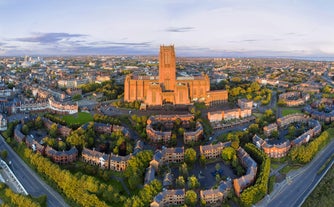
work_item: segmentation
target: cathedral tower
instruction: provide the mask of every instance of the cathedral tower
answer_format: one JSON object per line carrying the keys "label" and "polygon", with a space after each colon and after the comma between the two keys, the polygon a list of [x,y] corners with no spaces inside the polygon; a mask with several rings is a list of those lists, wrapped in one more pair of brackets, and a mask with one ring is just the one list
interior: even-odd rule
{"label": "cathedral tower", "polygon": [[159,82],[161,86],[162,84],[162,89],[165,91],[174,91],[175,89],[176,75],[176,60],[175,56],[174,45],[169,45],[171,46],[160,46],[159,65]]}

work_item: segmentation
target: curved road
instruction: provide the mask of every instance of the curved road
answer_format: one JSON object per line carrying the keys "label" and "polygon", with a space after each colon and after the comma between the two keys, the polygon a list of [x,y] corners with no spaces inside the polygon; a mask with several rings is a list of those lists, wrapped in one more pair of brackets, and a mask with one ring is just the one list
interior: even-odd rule
{"label": "curved road", "polygon": [[11,167],[12,170],[18,179],[30,195],[37,197],[43,195],[47,195],[47,206],[52,207],[65,207],[69,206],[64,200],[61,195],[49,186],[25,163],[21,159],[13,150],[4,140],[4,139],[0,134],[0,150],[7,150],[8,155],[7,159],[12,162]]}
{"label": "curved road", "polygon": [[316,157],[308,164],[304,167],[298,170],[288,173],[287,179],[280,183],[278,187],[269,195],[257,204],[256,206],[268,206],[272,207],[291,206],[301,206],[301,205],[308,194],[308,191],[316,184],[318,180],[322,178],[318,171],[326,161],[334,152],[334,138],[322,151],[318,153]]}

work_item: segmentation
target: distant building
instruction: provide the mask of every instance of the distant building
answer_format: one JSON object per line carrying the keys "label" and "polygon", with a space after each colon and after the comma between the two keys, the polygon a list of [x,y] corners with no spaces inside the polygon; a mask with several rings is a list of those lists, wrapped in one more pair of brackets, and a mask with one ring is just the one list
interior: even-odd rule
{"label": "distant building", "polygon": [[209,112],[208,113],[207,115],[210,122],[219,122],[223,120],[240,119],[245,118],[251,116],[252,112],[252,109],[246,108],[242,109],[238,108],[234,109],[224,110]]}
{"label": "distant building", "polygon": [[288,92],[279,95],[279,100],[283,101],[288,107],[298,106],[303,105],[310,99],[310,95],[308,93],[296,92]]}
{"label": "distant building", "polygon": [[253,105],[253,101],[252,100],[244,99],[238,99],[238,106],[242,109],[252,109]]}
{"label": "distant building", "polygon": [[149,106],[160,106],[164,104],[184,105],[188,105],[192,102],[198,102],[196,101],[204,102],[208,105],[227,101],[228,97],[228,93],[226,90],[214,91],[210,91],[210,81],[208,76],[206,75],[191,77],[176,77],[176,60],[174,46],[160,46],[159,63],[159,76],[139,76],[129,75],[125,78],[124,85],[124,101],[132,102],[133,101],[140,100]]}

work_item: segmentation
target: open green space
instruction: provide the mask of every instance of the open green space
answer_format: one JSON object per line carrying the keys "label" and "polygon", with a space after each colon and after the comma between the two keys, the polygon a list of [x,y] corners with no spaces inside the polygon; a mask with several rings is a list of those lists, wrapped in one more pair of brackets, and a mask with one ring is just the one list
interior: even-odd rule
{"label": "open green space", "polygon": [[319,184],[310,195],[306,200],[302,207],[325,206],[334,206],[334,187],[333,189],[334,183],[334,168],[332,167],[327,173],[326,175]]}
{"label": "open green space", "polygon": [[285,116],[291,114],[297,113],[301,113],[301,110],[299,109],[293,109],[286,108],[282,109],[282,116]]}
{"label": "open green space", "polygon": [[261,113],[253,113],[253,115],[257,118],[262,118],[263,114]]}
{"label": "open green space", "polygon": [[280,163],[272,162],[271,164],[271,168],[275,170],[276,169],[282,165],[284,163]]}
{"label": "open green space", "polygon": [[93,117],[90,113],[84,112],[80,112],[75,115],[65,115],[61,118],[63,118],[63,120],[65,120],[68,125],[73,124],[84,124],[88,122],[93,121]]}
{"label": "open green space", "polygon": [[286,174],[292,170],[295,170],[300,168],[301,167],[303,166],[299,164],[289,164],[287,165],[280,170],[280,173],[285,174]]}

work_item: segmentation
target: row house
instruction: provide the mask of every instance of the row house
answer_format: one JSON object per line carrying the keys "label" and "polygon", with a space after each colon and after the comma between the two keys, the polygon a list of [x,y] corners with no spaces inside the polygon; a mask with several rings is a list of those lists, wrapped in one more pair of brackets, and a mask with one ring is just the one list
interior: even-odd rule
{"label": "row house", "polygon": [[256,178],[257,168],[257,164],[251,157],[243,148],[239,147],[237,151],[237,156],[242,165],[246,170],[246,174],[245,175],[233,180],[233,184],[236,195],[239,197],[241,192],[249,186],[252,185]]}
{"label": "row house", "polygon": [[149,166],[146,170],[145,178],[145,182],[150,182],[155,178],[155,174],[159,169],[159,167],[165,164],[174,163],[179,163],[184,162],[184,147],[177,147],[175,148],[164,148],[161,150],[157,150],[154,154]]}
{"label": "row house", "polygon": [[276,123],[271,123],[273,124],[270,124],[266,126],[263,127],[264,134],[267,136],[270,136],[272,132],[277,131],[278,131],[278,127]]}
{"label": "row house", "polygon": [[153,129],[152,125],[147,125],[146,127],[146,131],[148,139],[155,143],[160,143],[158,142],[167,143],[171,140],[171,135],[172,133],[173,132],[169,131],[164,132],[156,130]]}
{"label": "row house", "polygon": [[78,113],[78,104],[76,103],[70,103],[60,102],[56,101],[52,96],[48,101],[49,101],[49,109],[52,111],[56,113],[63,114],[73,114]]}
{"label": "row house", "polygon": [[151,202],[150,207],[160,207],[173,206],[177,206],[184,205],[185,199],[185,189],[175,189],[173,190],[166,190],[162,192],[161,191],[158,195],[154,197],[153,202]]}
{"label": "row house", "polygon": [[218,111],[208,112],[208,114],[207,115],[210,122],[219,122],[223,120],[227,120],[226,121],[233,119],[240,119],[245,118],[251,116],[252,112],[252,109],[250,108],[246,108],[240,109],[242,108],[236,108],[238,109],[234,109]]}
{"label": "row house", "polygon": [[253,142],[258,148],[263,150],[269,157],[274,158],[278,158],[285,157],[288,153],[291,147],[291,144],[289,140],[284,140],[286,141],[276,144],[271,144],[266,140],[264,140],[256,135],[254,135],[253,138]]}
{"label": "row house", "polygon": [[184,162],[184,147],[176,147],[174,148],[164,148],[162,151],[162,160],[161,158],[162,163],[179,163]]}
{"label": "row house", "polygon": [[[58,129],[58,133],[63,137],[65,137],[69,136],[72,131],[72,129],[66,126],[65,126],[58,124],[57,125]],[[55,123],[48,119],[43,117],[42,120],[45,127],[49,130],[50,130],[52,125],[55,124]]]}
{"label": "row house", "polygon": [[291,114],[277,119],[277,124],[279,128],[280,126],[280,128],[295,122],[304,122],[304,123],[308,121],[309,117],[306,115],[299,113],[294,113],[296,114]]}
{"label": "row house", "polygon": [[55,101],[53,97],[52,97],[47,100],[39,102],[26,102],[18,104],[19,105],[12,111],[16,111],[17,109],[22,112],[37,111],[46,111],[46,110],[50,111],[54,113],[63,114],[73,114],[78,113],[78,104],[76,103],[68,103]]}
{"label": "row house", "polygon": [[[307,113],[314,119],[316,119],[320,121],[324,121],[327,125],[328,124],[334,121],[334,99],[330,98],[323,98],[320,100],[315,102],[308,106],[305,106],[303,110]],[[320,107],[318,106],[324,106],[324,110],[320,111],[318,108]]]}
{"label": "row house", "polygon": [[319,135],[321,132],[321,125],[319,121],[312,119],[311,118],[308,122],[309,127],[311,127],[312,128],[305,132],[303,134],[296,138],[291,142],[291,145],[301,145],[301,144],[309,142],[310,139],[314,137]]}
{"label": "row house", "polygon": [[114,155],[116,154],[111,153],[110,156],[110,169],[116,171],[124,171],[128,165],[128,162],[132,156],[132,154],[131,154],[124,156]]}
{"label": "row house", "polygon": [[245,108],[252,109],[253,105],[253,101],[251,100],[249,100],[244,98],[242,99],[238,99],[238,106],[242,109],[247,109]]}
{"label": "row house", "polygon": [[155,179],[155,175],[156,171],[154,167],[151,165],[147,168],[146,167],[146,171],[144,180],[144,184],[148,184]]}
{"label": "row house", "polygon": [[82,157],[83,161],[93,165],[96,165],[103,169],[110,169],[116,171],[124,171],[126,168],[128,164],[129,159],[132,157],[132,153],[126,156],[122,156],[116,155],[112,153],[111,154],[107,154],[94,150],[96,149],[91,150],[87,148],[84,148],[82,152]]}
{"label": "row house", "polygon": [[232,186],[232,182],[230,181],[221,181],[221,182],[218,187],[219,188],[213,189],[213,188],[206,190],[201,190],[200,193],[200,199],[205,201],[207,207],[208,206],[221,206],[224,199],[231,190]]}
{"label": "row house", "polygon": [[82,153],[82,157],[83,161],[92,165],[96,165],[103,169],[107,169],[111,168],[109,166],[110,154],[106,154],[95,150],[95,149],[92,150],[87,148],[83,148]]}
{"label": "row house", "polygon": [[310,99],[310,95],[308,93],[296,92],[288,92],[279,95],[279,100],[283,101],[286,105],[290,107],[303,105]]}
{"label": "row house", "polygon": [[21,132],[22,126],[22,124],[17,124],[14,130],[14,139],[19,143],[25,142],[25,140],[26,136]]}
{"label": "row house", "polygon": [[226,143],[219,142],[219,143],[212,145],[213,144],[207,145],[201,145],[200,148],[200,155],[205,155],[203,156],[207,159],[213,159],[221,157],[222,150],[227,147],[231,146],[231,142],[224,142]]}
{"label": "row house", "polygon": [[203,132],[203,128],[201,123],[199,122],[196,123],[196,127],[195,131],[185,131],[183,137],[184,135],[184,143],[187,144],[193,142],[197,142],[202,138]]}
{"label": "row house", "polygon": [[[284,140],[284,141],[280,143],[272,144],[270,140],[264,140],[256,135],[253,136],[253,142],[258,148],[263,150],[269,157],[275,158],[279,158],[283,157],[287,155],[291,147],[295,145],[301,145],[301,144],[309,142],[310,139],[314,137],[319,135],[321,132],[321,126],[320,122],[314,119],[308,119],[308,126],[311,128],[290,142],[289,140]],[[304,119],[300,120],[304,122]],[[288,120],[291,121],[291,119]]]}
{"label": "row house", "polygon": [[[171,136],[172,134],[171,129],[173,128],[174,122],[178,119],[182,120],[181,121],[182,127],[186,128],[190,126],[190,122],[194,119],[193,115],[159,115],[155,116],[151,116],[147,121],[146,132],[148,137],[152,142],[157,143],[161,142],[163,143],[167,143],[171,140]],[[203,133],[203,128],[201,124],[202,123],[196,122],[196,124],[195,131],[191,131],[187,130],[183,135],[185,143],[196,142],[202,137]],[[157,123],[162,123],[167,130],[169,131],[165,131],[155,130],[153,126],[153,125]]]}
{"label": "row house", "polygon": [[71,163],[77,160],[78,154],[78,150],[74,147],[67,151],[58,151],[49,146],[48,145],[45,149],[45,153],[47,157],[48,157],[53,161],[56,163],[60,164],[64,164]]}

